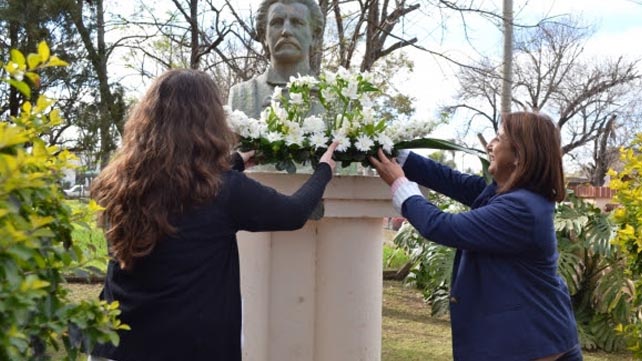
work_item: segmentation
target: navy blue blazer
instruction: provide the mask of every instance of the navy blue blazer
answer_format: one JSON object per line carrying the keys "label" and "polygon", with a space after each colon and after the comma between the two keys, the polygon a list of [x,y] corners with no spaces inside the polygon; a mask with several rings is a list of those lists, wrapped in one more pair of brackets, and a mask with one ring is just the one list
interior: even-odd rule
{"label": "navy blue blazer", "polygon": [[576,324],[566,284],[557,272],[557,241],[553,223],[554,203],[524,188],[497,195],[495,184],[487,185],[482,177],[463,174],[417,154],[410,153],[403,167],[407,178],[471,207],[470,211],[457,214],[445,213],[421,196],[411,196],[402,204],[402,214],[426,239],[457,249],[452,275],[450,310],[454,359],[458,361],[525,361],[567,351],[578,343]]}

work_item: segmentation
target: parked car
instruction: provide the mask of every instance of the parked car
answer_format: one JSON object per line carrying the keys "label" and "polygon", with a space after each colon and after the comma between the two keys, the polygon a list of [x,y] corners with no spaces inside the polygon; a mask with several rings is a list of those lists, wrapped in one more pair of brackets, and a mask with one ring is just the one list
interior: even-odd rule
{"label": "parked car", "polygon": [[78,198],[87,196],[86,191],[87,193],[86,186],[85,186],[81,184],[77,184],[68,189],[63,190],[63,193],[64,191],[66,197],[71,198]]}

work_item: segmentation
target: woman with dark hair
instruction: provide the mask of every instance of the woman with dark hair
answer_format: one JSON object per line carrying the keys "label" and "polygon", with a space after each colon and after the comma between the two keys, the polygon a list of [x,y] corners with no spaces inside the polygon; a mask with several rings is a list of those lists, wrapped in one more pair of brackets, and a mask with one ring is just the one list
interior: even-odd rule
{"label": "woman with dark hair", "polygon": [[336,144],[331,145],[321,158],[319,166],[299,190],[289,197],[246,177],[243,173],[231,169],[231,152],[236,138],[228,126],[217,86],[207,74],[195,70],[177,69],[168,71],[157,78],[133,110],[126,123],[122,147],[93,183],[92,195],[103,208],[100,221],[105,227],[111,257],[101,299],[120,302],[122,322],[130,326],[131,331],[120,332],[120,345],[99,344],[90,352],[93,356],[115,360],[241,360],[241,301],[236,233],[240,230],[255,231],[293,230],[302,227],[321,198],[335,166],[332,156]]}
{"label": "woman with dark hair", "polygon": [[[490,159],[489,171],[494,181],[488,186],[482,177],[464,174],[416,154],[403,152],[395,160],[388,159],[380,149],[378,156],[370,159],[384,181],[392,187],[394,207],[427,239],[457,249],[453,268],[450,301],[454,361],[582,360],[574,316],[567,287],[557,272],[558,251],[553,219],[555,203],[563,200],[565,195],[559,130],[549,117],[539,113],[517,112],[504,115],[500,132],[487,146]],[[444,213],[421,195],[417,183],[471,207],[471,211],[455,214]]]}

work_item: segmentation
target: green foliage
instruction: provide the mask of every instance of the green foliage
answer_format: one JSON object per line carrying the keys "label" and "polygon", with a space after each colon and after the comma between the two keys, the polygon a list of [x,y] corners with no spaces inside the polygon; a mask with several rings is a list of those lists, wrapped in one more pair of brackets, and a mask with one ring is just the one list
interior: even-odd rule
{"label": "green foliage", "polygon": [[449,293],[451,280],[452,268],[455,252],[453,248],[446,247],[424,239],[409,223],[404,223],[400,229],[394,240],[397,245],[411,254],[411,259],[415,264],[405,281],[407,283],[422,290],[426,302],[430,304],[432,316],[439,316],[447,314],[449,307]]}
{"label": "green foliage", "polygon": [[560,256],[558,269],[569,287],[578,324],[578,330],[583,347],[588,350],[602,349],[609,352],[622,350],[625,345],[624,337],[616,331],[618,325],[631,323],[634,319],[633,297],[633,285],[627,274],[626,265],[621,252],[609,242],[615,236],[615,227],[610,220],[609,216],[593,205],[576,197],[571,193],[567,198],[567,202],[557,207],[555,220]]}
{"label": "green foliage", "polygon": [[[86,222],[97,208],[95,204],[73,211],[65,202],[59,186],[63,169],[71,167],[69,162],[74,156],[58,147],[48,147],[38,136],[61,121],[58,110],[52,108],[52,101],[41,96],[34,103],[25,101],[18,116],[0,120],[0,331],[0,360],[46,360],[45,352],[48,348],[59,349],[63,346],[69,359],[78,359],[80,343],[77,330],[82,331],[88,343],[103,342],[118,342],[117,329],[128,329],[117,320],[118,304],[95,301],[70,302],[63,275],[84,267],[88,259],[88,253],[73,243],[71,236],[74,226]],[[50,66],[65,66],[64,62],[49,53],[49,47],[43,41],[38,47],[38,53],[25,56],[17,50],[11,50],[11,60],[2,67],[8,75],[1,80],[12,84],[27,97],[32,96],[25,79],[36,86],[39,79],[37,71]]]}
{"label": "green foliage", "polygon": [[408,263],[409,257],[404,250],[398,247],[394,247],[386,244],[384,244],[383,251],[383,265],[384,269],[397,269]]}
{"label": "green foliage", "polygon": [[[410,259],[414,264],[405,282],[422,290],[425,301],[430,304],[432,316],[439,316],[447,314],[449,307],[449,296],[453,263],[455,254],[455,249],[443,246],[425,239],[414,229],[410,223],[405,222],[399,230],[393,241],[400,248],[410,255]],[[451,212],[458,212],[466,209],[462,205],[453,201],[446,197],[433,193],[429,196],[434,203]]]}
{"label": "green foliage", "polygon": [[609,187],[617,191],[614,200],[621,206],[614,211],[613,219],[617,227],[617,234],[613,242],[625,256],[626,263],[628,267],[628,276],[635,280],[635,305],[639,316],[633,324],[623,325],[621,329],[628,337],[628,346],[638,358],[642,359],[642,245],[642,133],[638,133],[630,146],[620,150],[620,159],[623,164],[623,168],[619,173],[610,169],[611,182]]}

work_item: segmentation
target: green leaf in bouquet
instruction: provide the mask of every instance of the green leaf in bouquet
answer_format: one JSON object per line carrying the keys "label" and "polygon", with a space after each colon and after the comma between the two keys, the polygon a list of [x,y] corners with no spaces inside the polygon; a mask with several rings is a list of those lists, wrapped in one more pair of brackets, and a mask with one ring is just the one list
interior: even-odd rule
{"label": "green leaf in bouquet", "polygon": [[284,170],[288,172],[290,174],[296,173],[296,167],[294,163],[291,159],[285,159],[287,160],[282,160],[277,162],[275,166],[277,170],[281,171]]}
{"label": "green leaf in bouquet", "polygon": [[304,163],[309,160],[310,160],[311,156],[310,151],[306,149],[299,149],[293,152],[292,152],[294,160],[299,163],[305,164]]}
{"label": "green leaf in bouquet", "polygon": [[394,145],[395,150],[404,149],[432,149],[456,151],[461,151],[478,157],[482,165],[483,174],[487,182],[491,182],[491,177],[488,171],[489,161],[487,157],[487,153],[479,149],[469,148],[446,140],[434,138],[422,138],[400,142]]}

